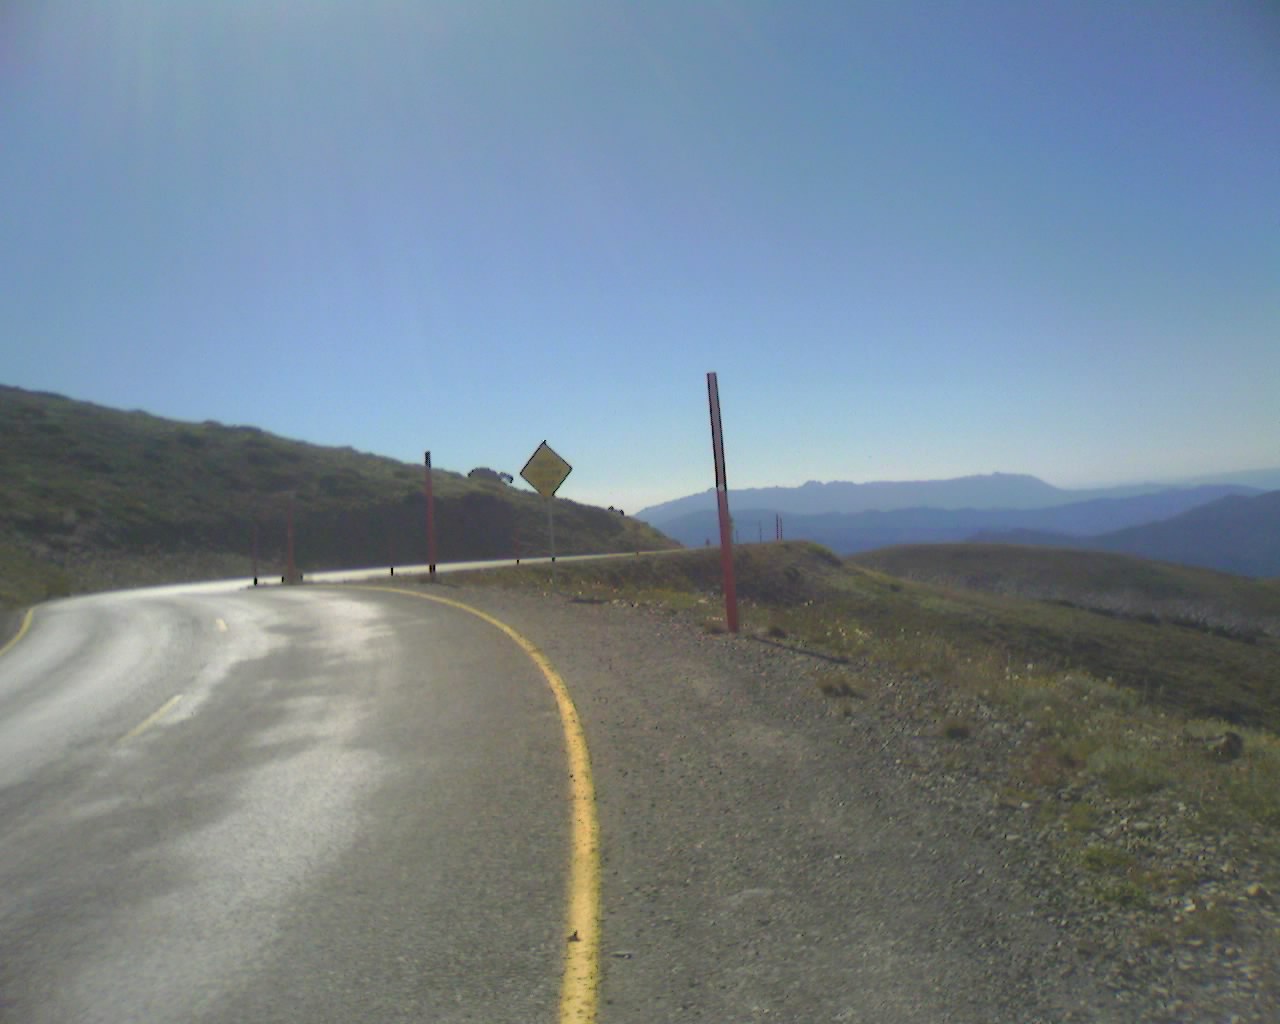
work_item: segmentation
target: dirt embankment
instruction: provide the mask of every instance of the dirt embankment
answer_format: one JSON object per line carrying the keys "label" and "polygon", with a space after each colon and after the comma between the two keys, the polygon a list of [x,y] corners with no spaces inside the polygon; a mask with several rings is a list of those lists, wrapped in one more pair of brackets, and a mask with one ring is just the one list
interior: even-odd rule
{"label": "dirt embankment", "polygon": [[0,607],[0,649],[4,648],[17,634],[21,626],[26,613],[22,610],[7,610]]}
{"label": "dirt embankment", "polygon": [[1280,1005],[1280,973],[1272,936],[1248,932],[1229,944],[1203,942],[1178,949],[1144,944],[1130,909],[1093,900],[1045,852],[1034,807],[999,798],[1016,726],[977,706],[962,709],[972,728],[951,737],[937,724],[955,711],[955,696],[925,680],[886,677],[851,665],[837,687],[829,662],[754,639],[709,634],[688,618],[622,604],[572,604],[562,597],[444,585],[442,591],[497,614],[535,641],[564,675],[584,720],[594,765],[603,841],[604,1006],[612,1021],[695,1020],[1094,1021],[1273,1020]]}

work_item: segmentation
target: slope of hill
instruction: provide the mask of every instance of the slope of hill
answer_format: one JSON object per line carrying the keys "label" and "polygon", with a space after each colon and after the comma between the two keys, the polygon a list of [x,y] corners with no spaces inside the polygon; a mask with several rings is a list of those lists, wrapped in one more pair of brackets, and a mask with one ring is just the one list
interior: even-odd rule
{"label": "slope of hill", "polygon": [[[1121,498],[1106,498],[1036,509],[994,508],[941,509],[920,507],[815,516],[784,514],[783,523],[787,538],[811,540],[846,555],[890,545],[960,541],[982,532],[1018,530],[1049,531],[1084,536],[1167,518],[1234,493],[1252,493],[1239,486],[1218,485],[1177,489]],[[684,514],[661,523],[665,533],[689,546],[699,546],[718,536],[718,521],[713,509]],[[772,539],[776,509],[739,509],[732,509],[740,540]]]}
{"label": "slope of hill", "polygon": [[1037,531],[980,534],[972,539],[988,542],[1075,547],[1131,554],[1159,560],[1260,577],[1280,575],[1280,491],[1253,496],[1229,496],[1163,521],[1082,538]]}
{"label": "slope of hill", "polygon": [[1153,561],[1129,555],[1070,549],[970,543],[891,547],[854,556],[848,562],[902,579],[1037,600],[1045,600],[1142,621],[1191,626],[1243,638],[1264,634],[1280,639],[1280,588],[1271,581],[1258,581],[1218,571]]}
{"label": "slope of hill", "polygon": [[[1059,932],[1099,962],[1115,957],[1118,977],[1134,978],[1135,965],[1150,964],[1147,984],[1164,994],[1171,974],[1214,980],[1202,1008],[1162,1001],[1158,1013],[1139,1014],[1126,1002],[1116,1019],[1216,1020],[1227,988],[1216,983],[1221,977],[1266,977],[1265,997],[1248,990],[1239,1007],[1269,1021],[1277,984],[1275,900],[1280,870],[1280,638],[1244,639],[998,594],[903,580],[841,561],[813,546],[787,543],[745,546],[734,557],[743,596],[741,637],[722,637],[718,551],[694,550],[658,557],[566,566],[560,587],[584,603],[647,605],[643,628],[664,643],[692,633],[711,658],[743,668],[731,700],[715,700],[748,759],[764,744],[803,764],[802,789],[822,758],[851,747],[900,772],[901,789],[965,808],[965,827],[1003,847],[1001,886],[1010,884],[1010,865],[1036,863],[1034,889],[1051,909]],[[545,588],[545,574],[529,569],[484,574],[478,585]],[[518,610],[528,621],[547,622],[544,600],[503,594],[482,607]],[[584,629],[600,630],[630,616],[630,608],[600,607],[583,617]],[[1184,597],[1197,598],[1200,574],[1173,569],[1171,581]],[[774,719],[767,731],[743,729],[747,707],[768,707]],[[796,798],[827,825],[829,804],[809,800],[809,786]],[[1119,583],[1143,562],[1113,559]],[[715,773],[735,772],[733,760],[709,760]],[[903,813],[901,799],[885,797],[889,812]],[[1086,585],[1114,570],[1083,572]],[[1206,967],[1198,974],[1190,957],[1204,953]],[[704,705],[707,689],[700,678],[692,683]]]}
{"label": "slope of hill", "polygon": [[[1027,597],[997,591],[996,581],[982,588],[899,578],[872,567],[874,555],[843,561],[816,545],[789,542],[739,547],[734,558],[746,628],[809,641],[840,656],[897,659],[917,679],[932,675],[977,680],[983,690],[999,684],[1009,667],[1043,676],[1076,671],[1128,688],[1137,698],[1191,716],[1221,719],[1280,731],[1280,631],[1253,634],[1143,615],[1101,612],[1059,600],[1031,600],[1032,585],[1019,583]],[[1004,578],[1053,585],[1060,578],[1067,593],[1086,594],[1095,586],[1170,600],[1166,608],[1185,607],[1275,618],[1277,604],[1266,585],[1175,567],[1152,567],[1142,560],[1122,558],[1080,567],[1074,553],[1030,552],[1021,565],[1001,548]],[[565,565],[561,585],[604,598],[635,593],[665,602],[682,591],[694,595],[683,605],[719,614],[719,552],[705,549],[615,563]],[[940,575],[972,573],[962,546],[950,546],[938,562],[946,569],[948,553],[962,560]],[[484,574],[483,584],[500,585],[505,579],[543,579],[532,569]],[[908,549],[896,556],[902,565],[927,563],[930,549]]]}
{"label": "slope of hill", "polygon": [[[0,434],[5,440],[0,467],[0,603],[39,600],[45,593],[249,572],[255,523],[264,573],[278,572],[284,549],[289,495],[294,495],[297,559],[303,569],[425,561],[423,468],[372,455],[286,440],[254,428],[174,422],[139,412],[124,412],[56,396],[0,386]],[[546,516],[542,498],[495,481],[476,482],[450,471],[434,471],[439,560],[510,556],[520,544],[525,554],[546,553]],[[601,509],[557,501],[557,549],[565,554],[671,546],[669,541],[647,525]]]}

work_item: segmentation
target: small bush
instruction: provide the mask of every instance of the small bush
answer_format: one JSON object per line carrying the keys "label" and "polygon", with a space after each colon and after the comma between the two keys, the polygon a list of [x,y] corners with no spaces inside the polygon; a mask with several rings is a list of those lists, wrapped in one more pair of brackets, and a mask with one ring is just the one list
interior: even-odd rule
{"label": "small bush", "polygon": [[1133,865],[1135,859],[1133,855],[1124,850],[1114,847],[1097,844],[1086,847],[1081,856],[1081,860],[1084,867],[1090,871],[1099,872],[1115,871],[1125,869]]}
{"label": "small bush", "polygon": [[1185,911],[1178,928],[1184,938],[1194,938],[1211,941],[1229,938],[1235,934],[1238,928],[1238,923],[1233,913],[1227,908],[1214,904],[1195,900],[1193,904],[1195,910]]}
{"label": "small bush", "polygon": [[1163,788],[1170,782],[1170,772],[1153,750],[1139,747],[1118,748],[1110,745],[1104,745],[1089,755],[1086,761],[1087,771],[1102,782],[1111,796],[1128,797],[1147,795]]}
{"label": "small bush", "polygon": [[1033,750],[1028,760],[1026,774],[1028,781],[1034,786],[1054,789],[1059,788],[1069,782],[1083,766],[1081,761],[1059,743],[1047,742],[1041,744]]}
{"label": "small bush", "polygon": [[1150,896],[1147,890],[1137,883],[1127,878],[1104,878],[1098,880],[1093,887],[1094,894],[1100,901],[1134,909],[1147,909],[1150,905]]}
{"label": "small bush", "polygon": [[1071,805],[1063,819],[1065,827],[1070,831],[1078,833],[1085,833],[1092,832],[1097,826],[1097,813],[1091,805],[1083,802],[1076,802]]}
{"label": "small bush", "polygon": [[1249,818],[1262,825],[1273,828],[1280,828],[1280,752],[1253,747],[1238,765],[1233,766],[1225,787],[1227,795],[1232,804]]}

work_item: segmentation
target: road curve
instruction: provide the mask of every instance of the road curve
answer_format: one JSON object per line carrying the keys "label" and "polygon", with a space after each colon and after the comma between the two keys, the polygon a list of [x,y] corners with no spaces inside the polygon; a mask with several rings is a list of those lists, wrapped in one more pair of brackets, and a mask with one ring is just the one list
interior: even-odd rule
{"label": "road curve", "polygon": [[484,621],[450,607],[381,592],[311,588],[200,592],[171,589],[84,597],[39,607],[29,631],[0,661],[0,1020],[33,1024],[116,1022],[556,1020],[566,937],[564,930],[570,826],[565,750],[557,704],[537,665]]}

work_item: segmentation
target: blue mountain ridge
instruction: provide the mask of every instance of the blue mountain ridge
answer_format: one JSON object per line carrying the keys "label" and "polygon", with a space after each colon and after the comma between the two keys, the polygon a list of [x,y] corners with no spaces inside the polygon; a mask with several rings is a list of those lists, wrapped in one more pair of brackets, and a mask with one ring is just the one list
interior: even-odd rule
{"label": "blue mountain ridge", "polygon": [[1280,577],[1280,490],[1251,496],[1232,495],[1195,507],[1169,518],[1085,537],[1039,530],[986,531],[967,539],[978,541],[1089,549],[1127,554],[1257,577]]}
{"label": "blue mountain ridge", "polygon": [[[771,506],[748,506],[735,494],[730,501],[738,541],[773,540],[776,516],[781,515],[785,538],[816,541],[843,555],[891,545],[964,541],[977,536],[1022,532],[1080,539],[1166,519],[1231,496],[1252,496],[1261,492],[1233,484],[1163,490],[1124,497],[1097,498],[1037,508],[981,507],[953,508],[912,507],[819,515],[798,514]],[[718,542],[718,519],[713,506],[653,523],[669,536],[690,547]]]}

